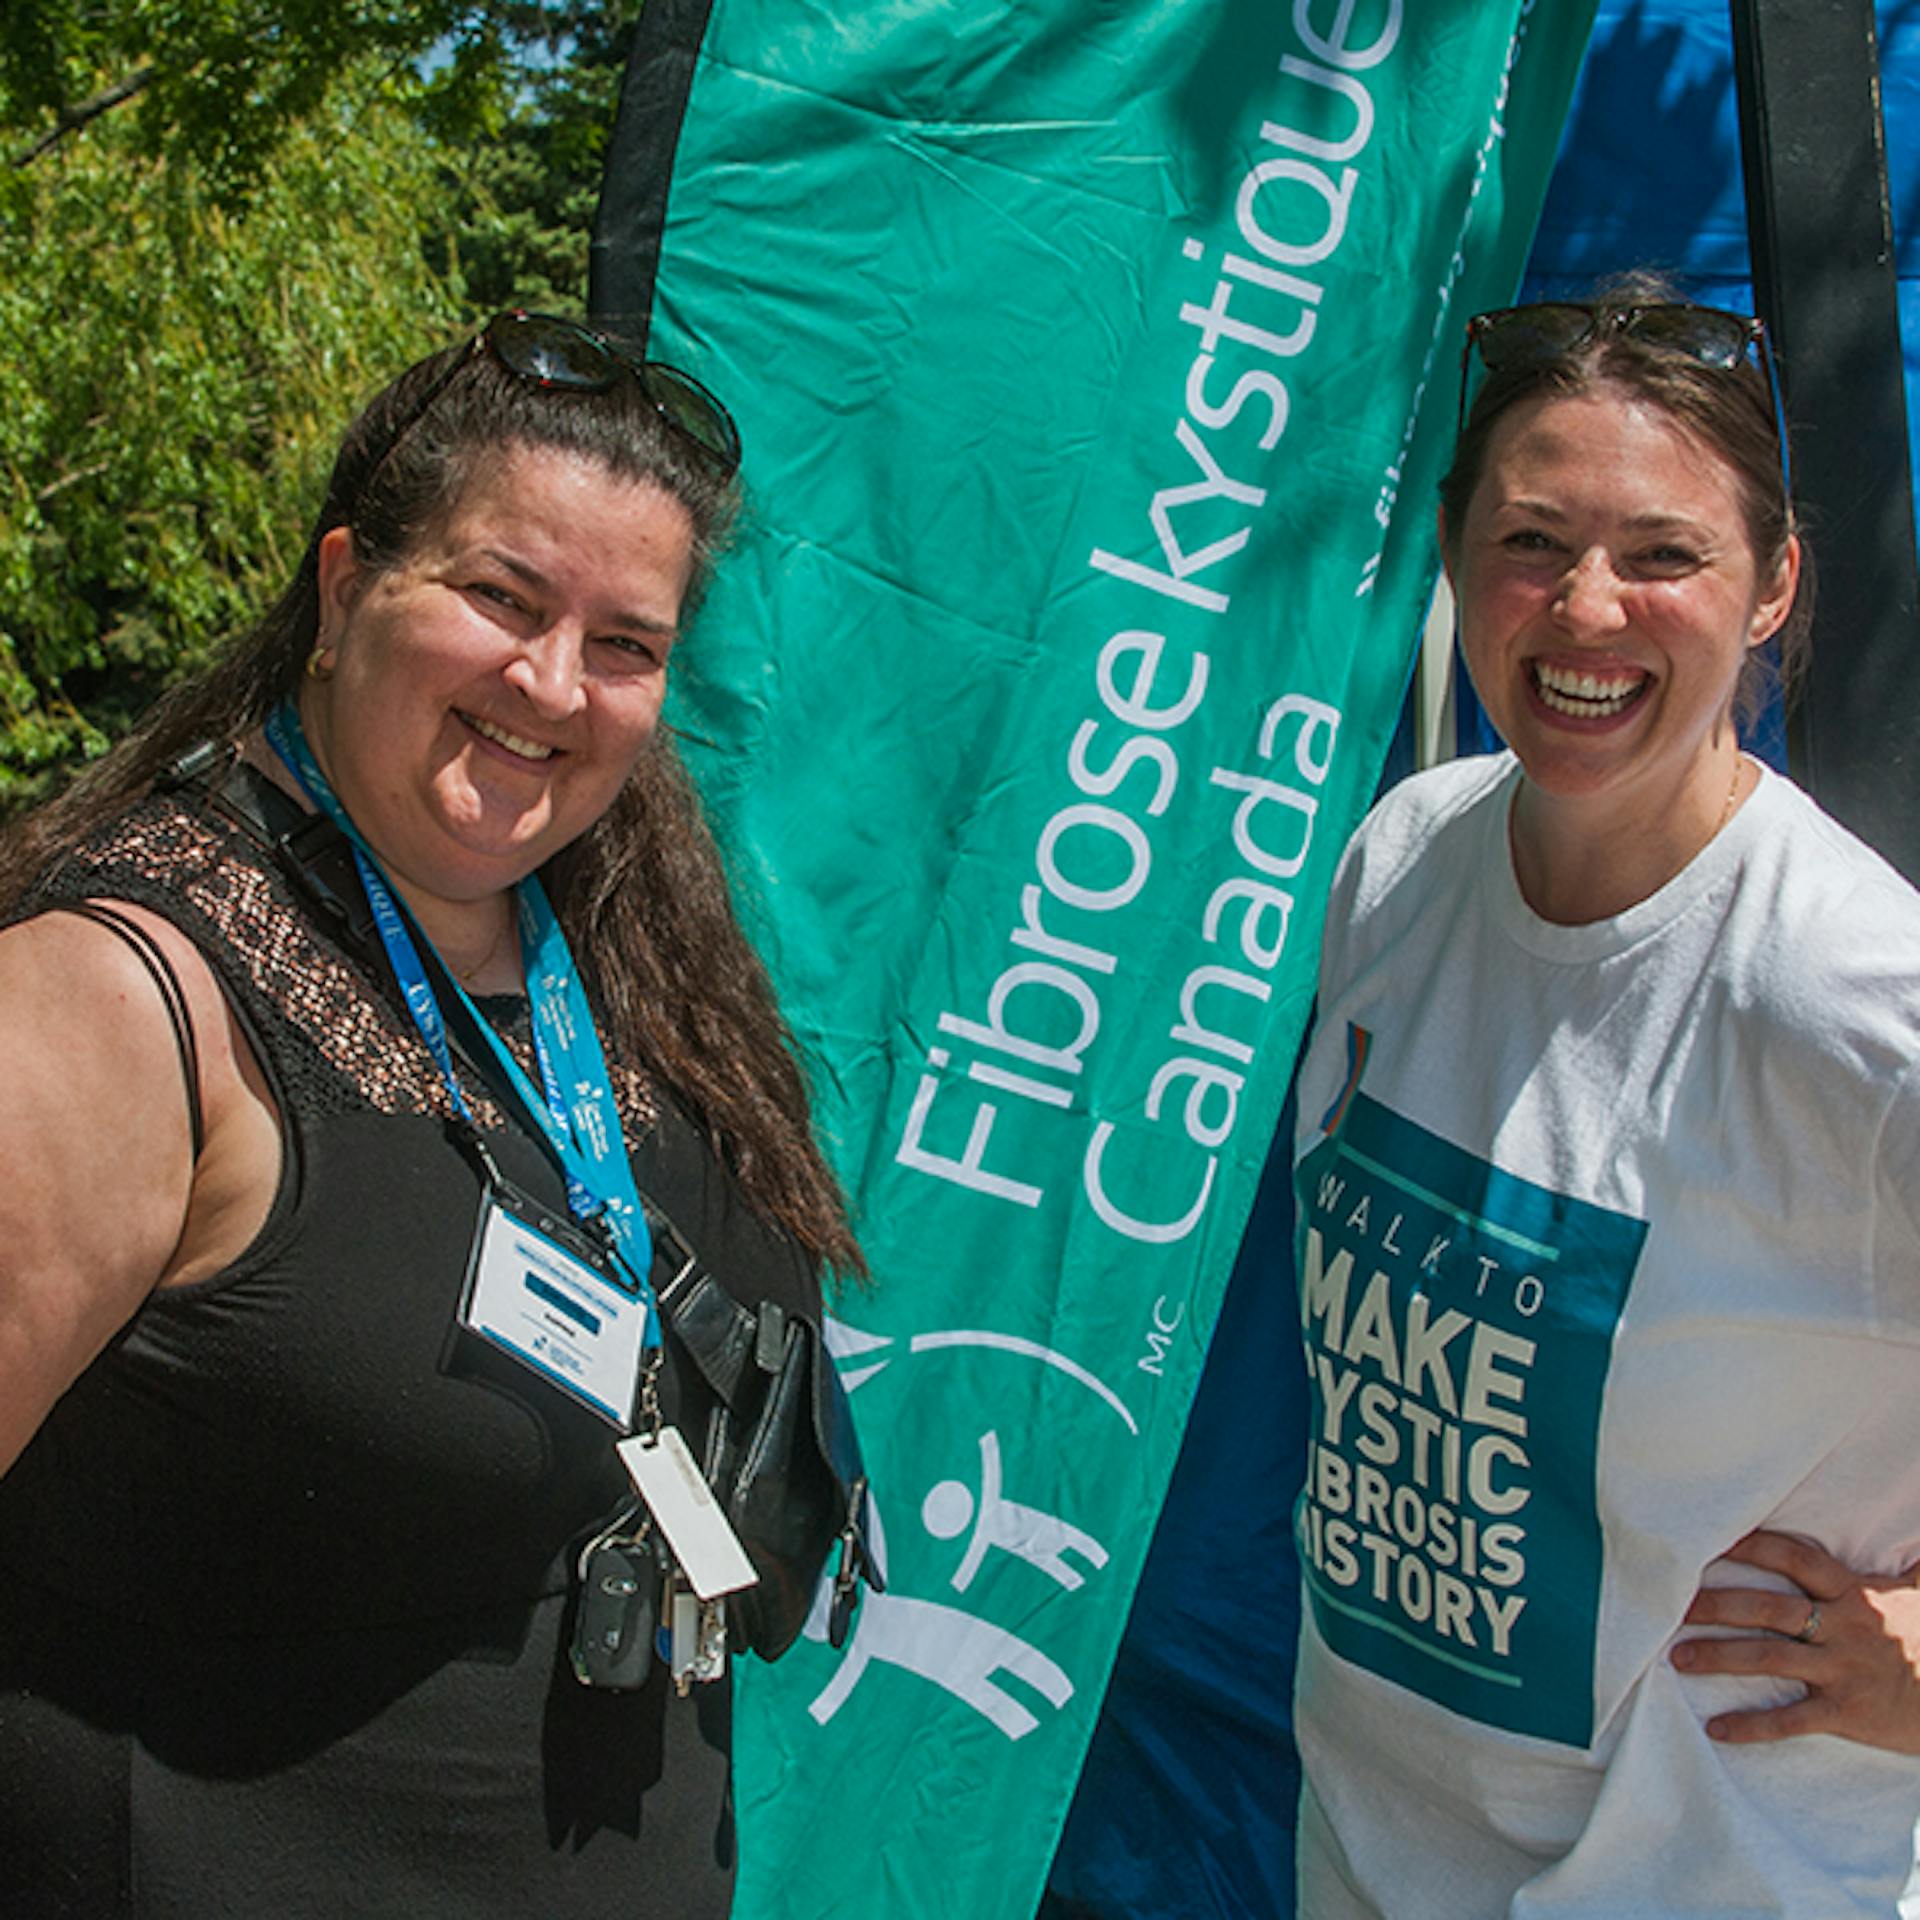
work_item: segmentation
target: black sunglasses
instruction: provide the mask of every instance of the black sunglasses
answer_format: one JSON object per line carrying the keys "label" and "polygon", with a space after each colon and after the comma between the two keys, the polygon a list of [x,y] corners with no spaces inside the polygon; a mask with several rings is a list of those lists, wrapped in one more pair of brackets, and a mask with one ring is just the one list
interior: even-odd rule
{"label": "black sunglasses", "polygon": [[396,427],[361,488],[362,492],[476,352],[487,349],[513,375],[541,388],[591,393],[606,392],[624,376],[633,380],[660,418],[720,471],[721,478],[731,478],[739,467],[742,449],[737,427],[722,403],[694,377],[674,367],[629,354],[606,337],[577,322],[559,316],[514,310],[496,314],[439,375]]}
{"label": "black sunglasses", "polygon": [[1754,350],[1765,378],[1773,411],[1784,486],[1791,499],[1790,459],[1781,384],[1768,332],[1760,318],[1702,305],[1660,302],[1603,310],[1584,302],[1553,301],[1489,310],[1469,319],[1462,351],[1458,427],[1465,428],[1471,360],[1476,350],[1486,371],[1494,374],[1549,362],[1580,349],[1606,331],[1660,350],[1675,352],[1717,371],[1733,371]]}

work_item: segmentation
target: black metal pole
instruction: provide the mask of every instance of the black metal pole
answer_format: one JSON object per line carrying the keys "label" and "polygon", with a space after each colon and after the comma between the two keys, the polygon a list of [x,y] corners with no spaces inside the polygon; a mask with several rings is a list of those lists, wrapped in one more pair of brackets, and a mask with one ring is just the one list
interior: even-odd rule
{"label": "black metal pole", "polygon": [[1793,437],[1794,484],[1818,567],[1811,671],[1788,735],[1792,769],[1824,807],[1920,883],[1920,607],[1903,363],[1873,0],[1731,0],[1737,92],[1757,307],[1776,340]]}
{"label": "black metal pole", "polygon": [[643,351],[651,324],[654,291],[675,160],[700,48],[715,0],[647,0],[636,26],[613,127],[589,249],[589,317],[618,334],[631,346]]}

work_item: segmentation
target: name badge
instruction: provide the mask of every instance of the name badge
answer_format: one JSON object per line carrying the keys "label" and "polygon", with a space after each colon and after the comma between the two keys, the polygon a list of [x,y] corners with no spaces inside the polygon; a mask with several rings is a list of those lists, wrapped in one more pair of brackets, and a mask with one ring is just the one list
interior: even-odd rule
{"label": "name badge", "polygon": [[513,1357],[624,1432],[631,1428],[646,1326],[645,1303],[609,1251],[552,1211],[501,1184],[491,1187],[484,1198],[469,1261],[461,1325]]}

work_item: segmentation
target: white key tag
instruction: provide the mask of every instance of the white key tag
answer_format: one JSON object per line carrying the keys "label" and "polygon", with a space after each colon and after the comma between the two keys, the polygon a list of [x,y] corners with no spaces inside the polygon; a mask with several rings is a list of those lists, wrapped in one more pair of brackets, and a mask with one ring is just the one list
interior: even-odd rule
{"label": "white key tag", "polygon": [[635,1434],[619,1442],[617,1450],[686,1579],[702,1601],[755,1584],[756,1571],[676,1428],[664,1427],[657,1435]]}

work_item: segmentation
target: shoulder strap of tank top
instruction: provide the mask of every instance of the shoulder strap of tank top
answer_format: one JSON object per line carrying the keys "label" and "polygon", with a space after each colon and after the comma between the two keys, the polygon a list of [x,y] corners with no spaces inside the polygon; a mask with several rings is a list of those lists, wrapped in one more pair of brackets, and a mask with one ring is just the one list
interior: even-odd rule
{"label": "shoulder strap of tank top", "polygon": [[204,1114],[201,1097],[197,1041],[185,990],[167,955],[147,929],[115,906],[95,899],[62,903],[52,910],[81,916],[109,930],[135,954],[153,979],[173,1028],[184,1080],[194,1164],[198,1162],[205,1144]]}

